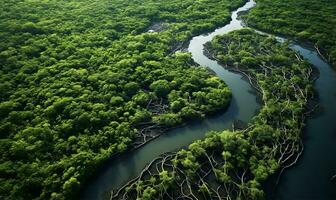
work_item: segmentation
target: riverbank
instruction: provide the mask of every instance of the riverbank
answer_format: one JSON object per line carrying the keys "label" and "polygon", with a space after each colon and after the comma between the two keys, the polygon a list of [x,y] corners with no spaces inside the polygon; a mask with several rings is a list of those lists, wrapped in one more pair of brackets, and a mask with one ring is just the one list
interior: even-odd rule
{"label": "riverbank", "polygon": [[243,17],[245,21],[246,19],[250,27],[277,35],[282,34],[289,36],[299,41],[308,41],[311,46],[315,48],[317,53],[321,55],[321,57],[325,59],[335,67],[336,57],[336,39],[335,31],[336,23],[334,19],[334,13],[336,13],[336,5],[334,1],[323,0],[317,3],[313,0],[300,1],[284,0],[258,0],[258,4],[256,8]]}
{"label": "riverbank", "polygon": [[[117,160],[106,168],[101,170],[96,180],[90,183],[87,188],[81,195],[81,199],[101,199],[101,194],[113,188],[115,189],[124,184],[133,177],[135,177],[139,174],[146,164],[156,157],[166,152],[178,150],[182,147],[186,146],[195,140],[204,138],[206,132],[213,130],[218,131],[232,128],[232,125],[235,120],[239,120],[247,122],[256,114],[260,106],[256,101],[254,94],[251,93],[252,89],[247,82],[243,81],[241,75],[235,74],[224,69],[215,62],[201,55],[200,57],[206,64],[197,61],[200,65],[208,67],[222,79],[223,79],[230,88],[232,88],[233,98],[229,108],[225,113],[219,113],[216,115],[174,130],[149,143],[136,151],[131,152]],[[191,51],[194,59],[195,54],[191,48],[196,50],[203,47],[203,44],[198,41],[195,36],[189,45],[189,51]],[[223,31],[223,29],[218,29],[215,31]],[[232,17],[234,23],[236,17]],[[246,4],[249,6],[254,6],[251,4]],[[204,36],[199,36],[198,38],[202,38]]]}
{"label": "riverbank", "polygon": [[[244,74],[249,80],[251,84],[255,85],[256,88],[258,88],[258,82],[257,77],[255,72],[250,72],[252,71],[241,63],[238,64],[233,62],[234,61],[229,62],[225,59],[224,61],[216,56],[219,53],[211,46],[216,45],[209,42],[205,46],[205,50],[204,52],[207,56],[217,60],[224,67]],[[272,194],[277,186],[282,175],[289,167],[294,167],[299,160],[304,151],[304,147],[303,142],[299,141],[301,142],[297,144],[303,148],[297,153],[296,159],[290,160],[291,164],[279,169],[276,173],[271,175],[262,185],[266,193],[268,198],[272,196],[271,200],[275,197]],[[318,100],[319,102],[318,94],[316,90],[311,91],[311,96],[307,100],[305,104],[305,111],[302,116],[301,123],[305,123],[308,118],[312,117],[317,114],[317,109],[319,105]],[[309,82],[314,83],[318,79],[319,75],[317,67],[310,65],[312,69],[309,73]],[[305,128],[303,126],[302,134],[297,134],[297,137],[303,137]],[[250,30],[252,35],[260,32],[255,33],[252,29],[247,30],[248,33]],[[268,34],[260,33],[267,37],[272,37],[272,35]],[[216,38],[214,42],[222,40],[221,38]],[[285,40],[281,39],[280,42],[285,42]],[[255,64],[251,62],[252,66]],[[237,51],[236,49],[231,51]],[[230,54],[224,54],[228,56]],[[298,57],[297,55],[297,59],[301,59]],[[292,74],[291,76],[297,76]],[[266,52],[265,48],[263,51]],[[271,76],[269,73],[268,76]],[[279,99],[276,101],[280,101]]]}
{"label": "riverbank", "polygon": [[[215,199],[222,195],[227,198],[259,199],[265,196],[260,186],[268,177],[294,165],[304,150],[301,139],[301,132],[304,126],[306,107],[309,99],[313,97],[312,84],[312,68],[298,55],[289,49],[289,45],[280,43],[274,38],[260,34],[248,29],[238,30],[228,34],[215,37],[210,44],[206,45],[212,51],[206,51],[208,55],[211,55],[222,63],[244,74],[262,95],[264,105],[260,112],[252,121],[247,129],[242,131],[237,131],[233,133],[226,131],[211,134],[204,140],[194,142],[187,150],[183,150],[173,155],[165,156],[142,171],[141,175],[127,185],[127,190],[121,189],[110,197],[117,199],[121,197],[134,198],[149,195],[153,198],[196,198],[204,196],[205,198]],[[175,190],[182,187],[181,191]]]}
{"label": "riverbank", "polygon": [[335,173],[336,165],[336,161],[333,156],[336,151],[336,144],[335,135],[336,125],[331,122],[335,119],[336,107],[335,103],[336,97],[336,92],[334,86],[336,83],[336,73],[332,67],[320,57],[318,53],[311,48],[303,47],[292,43],[291,48],[297,51],[307,60],[319,70],[319,78],[315,81],[314,88],[318,93],[319,99],[319,109],[313,116],[307,119],[305,128],[302,136],[305,147],[305,151],[294,167],[287,169],[280,179],[278,186],[274,189],[270,190],[267,197],[271,200],[286,200],[309,199],[307,200],[319,199],[332,200],[336,198],[336,183],[330,180]]}
{"label": "riverbank", "polygon": [[[191,189],[187,196],[192,195],[188,197],[190,197],[196,194],[199,195],[197,188],[198,188],[202,187],[201,183],[206,184],[205,187],[206,187],[210,190],[213,191],[212,186],[210,182],[207,182],[210,180],[203,179],[203,178],[199,180],[200,179],[192,180],[196,177],[191,177],[188,175],[188,171],[192,171],[198,175],[197,177],[201,177],[205,176],[208,177],[209,173],[211,177],[216,177],[218,180],[218,176],[219,171],[214,170],[215,169],[223,167],[223,165],[218,163],[223,163],[223,160],[219,159],[221,158],[215,155],[217,154],[219,149],[223,148],[221,145],[213,147],[207,146],[209,141],[214,140],[216,140],[216,137],[229,137],[227,141],[226,140],[222,141],[225,149],[225,147],[226,143],[230,141],[234,143],[231,139],[233,139],[231,134],[227,132],[223,132],[222,134],[217,133],[219,134],[214,133],[210,136],[208,136],[205,140],[199,141],[196,142],[191,145],[190,146],[188,150],[179,152],[174,160],[172,164],[171,164],[169,160],[163,161],[163,165],[166,166],[171,166],[166,168],[169,174],[171,167],[173,167],[173,171],[177,173],[178,174],[171,174],[167,175],[172,179],[173,179],[173,185],[177,184],[179,186],[177,187],[183,186],[183,181],[182,183],[179,181],[187,180],[185,183],[184,187]],[[277,166],[273,164],[279,162],[282,164],[285,164],[291,165],[298,157],[296,152],[300,153],[302,149],[295,147],[294,143],[296,145],[298,141],[300,146],[301,144],[299,137],[301,128],[296,129],[294,128],[296,126],[295,123],[299,123],[298,127],[302,127],[302,122],[300,119],[300,115],[299,113],[304,111],[302,110],[294,115],[298,117],[298,119],[293,119],[294,124],[291,125],[294,126],[294,127],[290,128],[286,132],[286,128],[283,130],[280,128],[278,129],[284,131],[285,131],[285,134],[283,133],[279,135],[287,135],[280,139],[285,139],[285,141],[284,146],[288,145],[285,149],[283,149],[282,142],[280,142],[278,147],[283,154],[284,152],[283,156],[281,156],[280,160],[284,159],[283,163],[281,162],[283,161],[275,161],[270,167],[268,164],[272,163],[274,160],[270,159],[269,163],[265,165],[261,163],[260,163],[255,166],[258,166],[258,170],[256,171],[246,171],[243,173],[243,177],[241,177],[244,183],[245,183],[245,181],[249,182],[248,180],[244,180],[251,176],[250,172],[251,173],[274,173],[276,170]],[[141,178],[130,185],[128,186],[131,186],[127,191],[126,193],[120,192],[116,194],[115,198],[118,198],[119,195],[126,195],[130,198],[134,198],[134,194],[131,190],[135,183],[138,184],[136,185],[141,184],[141,188],[142,186],[145,191],[148,189],[150,191],[154,191],[151,195],[155,195],[152,197],[161,198],[163,197],[161,197],[155,196],[159,194],[155,193],[155,191],[160,191],[161,189],[153,185],[159,185],[161,184],[160,180],[162,180],[160,174],[166,170],[163,169],[159,170],[157,169],[155,170],[155,166],[154,164],[154,169],[148,170],[143,171],[143,173],[148,173],[152,175],[150,176],[156,178],[156,181],[152,182],[152,183],[147,181],[149,180],[145,177]],[[240,192],[240,189],[236,188],[233,192],[233,194],[231,193],[226,195],[232,196],[230,195],[235,196],[239,192],[240,194],[244,193],[244,195],[253,195],[249,197],[258,198],[256,197],[262,195],[262,193],[258,188],[259,186],[255,184],[266,177],[262,178],[265,175],[258,174],[257,177],[260,177],[253,180],[258,181],[252,186],[251,184],[251,192],[248,188],[245,192]],[[259,126],[255,127],[252,126],[243,136],[239,131],[234,133],[238,140],[237,142],[239,141],[243,142],[244,140],[248,140],[245,135],[255,134],[256,138],[257,137],[262,133],[257,134],[258,131],[265,131],[265,129],[269,131],[268,134],[272,134],[270,133],[272,129],[267,129],[267,127],[263,127],[262,129],[258,129],[258,127]],[[271,108],[274,109],[278,109],[281,107],[282,111],[283,112],[279,112],[281,118],[281,113],[287,113],[287,112],[291,113],[291,111],[284,111],[288,109],[286,106],[291,107],[292,102],[290,100],[289,102],[285,101],[283,106],[277,106]],[[172,197],[176,198],[181,197],[185,197],[186,194],[181,195],[183,194],[177,195],[178,191],[166,190],[165,191],[165,195],[169,195]],[[229,187],[234,187],[234,185],[230,185],[230,183],[237,184],[239,183],[233,181],[233,179],[230,179],[231,175],[232,174],[228,172],[228,173],[223,174],[223,176],[229,176],[229,182],[225,182],[227,183]],[[237,152],[232,152],[231,153],[232,149],[226,149],[226,151],[229,151],[230,155],[234,155],[235,156],[230,156],[230,160],[233,159],[237,159],[239,153]],[[206,162],[202,162],[202,157],[203,153],[200,154],[196,152],[203,152],[202,148],[206,150],[205,156],[206,154],[209,159],[204,159],[209,161]],[[291,94],[290,96],[284,95],[291,98],[299,98],[301,92],[296,91],[300,93],[293,92],[289,93]],[[301,61],[301,67],[306,66],[301,70],[309,70],[303,73],[310,73],[310,68]],[[296,54],[289,54],[287,59],[293,59],[300,61],[295,55]],[[276,47],[278,48],[285,48],[286,50],[282,52],[291,52],[289,51],[288,50],[288,46],[286,47],[281,47],[281,45]],[[241,175],[239,167],[235,165],[236,173],[240,174]],[[267,86],[263,85],[262,87],[258,87],[264,90],[269,91],[270,88],[266,89]],[[263,108],[262,111],[263,115],[268,112],[272,112],[271,110],[265,111]],[[274,95],[268,96],[271,94],[267,94],[268,98],[272,97],[272,98],[277,96],[282,97],[278,95]],[[291,139],[293,143],[292,149],[289,147],[291,143]],[[278,88],[272,88],[276,90],[271,92],[278,92]],[[303,107],[299,106],[299,107],[304,108],[305,101],[302,103]],[[252,141],[248,142],[253,144],[254,140],[252,136]],[[303,77],[305,77],[309,79],[310,75],[307,75]],[[258,154],[257,148],[256,148],[254,153]],[[247,158],[240,158],[243,160],[250,160]],[[275,117],[277,116],[273,114],[269,117]],[[265,105],[269,108],[270,104],[269,103]],[[276,71],[278,69],[273,67],[272,69]],[[215,148],[214,152],[212,152],[211,148]],[[282,123],[278,120],[274,120],[281,124]],[[258,144],[262,147],[263,142]],[[263,156],[264,154],[268,155],[268,153],[264,152],[263,151]],[[260,122],[259,120],[255,121],[253,119],[254,123],[255,123],[259,121]],[[247,154],[247,155],[243,153],[243,155],[248,156],[252,156]],[[212,168],[213,170],[206,170],[209,169],[208,167]],[[280,71],[276,72],[274,73],[283,73]],[[262,156],[261,158],[260,156],[259,160],[263,160]],[[189,163],[188,165],[189,159],[193,164]],[[224,162],[224,166],[229,163]],[[273,151],[275,157],[276,154],[278,153],[274,152]],[[262,92],[265,96],[266,92]],[[225,190],[224,193],[221,192],[220,194],[225,194]],[[259,167],[265,167],[264,169],[260,168]],[[274,139],[275,136],[270,137]],[[283,68],[284,71],[287,68]],[[167,191],[170,194],[166,194]],[[290,133],[293,134],[291,137]],[[210,161],[210,166],[206,164],[209,164]],[[290,152],[285,152],[288,150]],[[259,36],[262,37],[266,37],[264,36]],[[249,40],[244,40],[247,41],[251,41]],[[266,116],[269,116],[269,115],[266,114]],[[188,179],[191,179],[189,182]],[[274,84],[270,84],[268,85],[272,85]],[[260,113],[258,116],[260,117]],[[178,177],[177,179],[174,177]],[[216,195],[216,191],[214,194]],[[294,67],[293,65],[290,66]],[[287,125],[284,126],[288,126],[288,123]],[[273,58],[273,56],[270,57]],[[237,148],[236,151],[238,151]],[[293,158],[293,160],[290,159]],[[235,161],[232,162],[235,163]],[[228,170],[230,170],[229,167]],[[245,45],[248,46],[250,45]],[[272,126],[274,125],[269,125]],[[277,132],[276,130],[275,133]],[[182,173],[181,170],[183,171]],[[243,187],[238,187],[241,188]]]}
{"label": "riverbank", "polygon": [[[172,160],[167,157],[169,157],[171,158],[171,155],[167,155],[169,156],[164,156],[160,158],[162,159],[159,163],[155,163],[156,164],[163,165],[165,165],[169,168],[166,168],[172,170],[171,166],[175,164],[173,163],[177,161],[175,161],[171,163]],[[159,178],[159,180],[163,180],[161,176],[159,175],[164,175],[160,173],[165,171],[167,171],[162,169],[163,171],[155,169],[154,170],[154,171],[147,170],[149,169],[148,167],[142,172],[145,173],[149,172],[153,173],[153,171],[156,175],[153,176]],[[300,150],[300,148],[296,150],[298,152],[296,156],[294,156],[294,160],[288,159],[287,161],[293,164],[289,164],[289,166],[290,166],[298,161],[300,162],[299,158],[298,160],[300,154],[302,153],[303,149]],[[145,188],[147,188],[147,195],[155,195],[155,191],[157,191],[152,187],[148,187],[146,186],[151,185],[151,184],[147,182],[144,184],[141,185],[146,187]],[[298,48],[300,53],[300,54],[306,58],[307,58],[307,55],[305,53],[306,50],[304,49],[300,49],[302,47],[295,45],[293,45],[290,47],[297,50]],[[312,82],[315,80],[316,80],[316,73],[313,71],[309,72],[310,76],[308,77],[310,77],[309,81]],[[174,171],[180,171],[182,168],[182,170],[184,169],[180,166],[185,167],[186,163],[181,163],[181,165],[176,167]],[[313,60],[311,59],[308,60],[315,65],[316,60],[319,60],[315,57]],[[169,179],[170,181],[172,177],[174,180],[173,176],[170,175],[172,174],[168,174],[168,177],[166,177],[169,184]],[[187,150],[188,152],[190,149],[193,155],[195,152],[192,151],[192,149],[195,149],[194,146]],[[141,178],[141,177],[137,180],[142,180],[146,181],[148,179],[145,177]],[[195,161],[193,157],[192,157],[187,156],[186,158],[193,160],[194,163]],[[301,134],[295,134],[297,139],[301,137]],[[213,191],[215,195],[219,195],[219,193],[212,190],[210,191]],[[182,156],[182,159],[185,154],[186,153],[182,153],[178,156]],[[214,161],[216,157],[210,156],[209,158],[213,160],[214,158]],[[196,183],[196,188],[198,187],[202,188],[202,185],[197,185]],[[304,119],[300,120],[299,119],[300,123],[304,123]],[[210,163],[214,164],[214,165],[219,162],[214,162],[214,163],[210,161]],[[208,136],[208,139],[212,138],[215,136]],[[193,185],[191,183],[187,183],[187,187],[189,184],[189,186]],[[314,93],[312,92],[311,91],[310,95],[314,96]],[[229,135],[231,134],[225,133],[222,134],[225,135]],[[259,190],[253,190],[256,192],[260,194],[258,191]],[[198,166],[188,166],[192,168]],[[293,56],[294,61],[296,59],[298,59],[298,57],[294,58]],[[182,176],[181,174],[182,177],[186,178],[189,176]],[[201,180],[201,182],[206,180],[203,179],[199,179]],[[136,183],[138,181],[136,180],[132,183]],[[320,69],[320,65],[317,64],[318,67],[319,65],[319,71]],[[300,145],[302,145],[301,141],[299,141]],[[205,188],[203,186],[203,190],[204,189],[206,190],[206,186]],[[309,121],[311,120],[308,120],[308,127],[309,125]],[[156,183],[157,186],[159,182],[161,181],[157,182]],[[312,58],[309,56],[308,54],[308,58]],[[312,107],[316,107],[314,106],[310,106],[310,108]],[[155,167],[155,164],[151,165]],[[192,193],[187,195],[193,195]],[[199,144],[202,146],[203,143]],[[216,70],[212,70],[215,72],[216,72]],[[303,113],[304,115],[308,113]],[[238,134],[236,135],[241,135],[237,132]],[[177,184],[180,186],[181,186],[181,184]],[[305,103],[308,104],[308,101]],[[160,190],[160,188],[155,188],[158,189]],[[314,63],[314,59],[316,59],[315,61]],[[241,69],[238,71],[242,71]],[[242,136],[238,136],[236,137],[240,137]],[[206,172],[210,172],[208,171],[206,170]],[[211,166],[207,166],[210,167],[211,169]],[[197,146],[196,143],[195,146]],[[212,178],[214,178],[213,175]],[[274,197],[273,195],[272,199]],[[277,199],[279,198],[278,196]]]}
{"label": "riverbank", "polygon": [[336,83],[336,73],[313,49],[294,44],[290,47],[299,52],[306,59],[319,70],[319,76],[314,85],[314,89],[318,94],[319,106],[317,111],[310,114],[306,121],[306,125],[302,135],[303,142],[305,146],[305,150],[296,164],[296,165],[286,170],[281,177],[277,176],[270,177],[269,181],[265,182],[264,186],[267,193],[267,199],[272,200],[288,200],[307,199],[311,200],[316,199],[321,199],[332,200],[336,198],[336,194],[334,189],[336,185],[332,178],[335,172],[336,162],[333,158],[333,155],[336,150],[335,145],[335,134],[336,126],[331,122],[335,117],[336,107],[334,103],[336,93],[332,83]]}

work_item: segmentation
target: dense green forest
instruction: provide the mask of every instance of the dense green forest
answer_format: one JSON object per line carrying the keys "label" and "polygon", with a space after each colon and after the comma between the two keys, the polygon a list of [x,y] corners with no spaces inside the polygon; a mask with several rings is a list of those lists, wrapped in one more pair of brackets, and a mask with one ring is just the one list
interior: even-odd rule
{"label": "dense green forest", "polygon": [[[213,29],[228,22],[231,10],[243,4],[244,0],[183,0],[93,0],[50,0],[46,1],[0,0],[0,192],[0,198],[9,199],[72,199],[82,185],[101,163],[113,155],[131,148],[143,129],[173,127],[186,121],[194,119],[227,107],[230,101],[231,93],[224,82],[204,69],[195,68],[189,53],[175,53],[191,36]],[[160,32],[148,32],[152,26],[157,24],[161,25]]]}
{"label": "dense green forest", "polygon": [[207,44],[207,55],[219,61],[225,67],[243,74],[259,92],[263,102],[263,106],[260,112],[249,124],[247,129],[241,130],[217,132],[212,132],[203,140],[194,141],[188,148],[175,153],[170,153],[159,157],[152,162],[149,167],[144,169],[137,179],[131,181],[121,189],[113,193],[113,199],[142,199],[146,200],[153,199],[264,199],[262,184],[268,177],[295,163],[302,150],[300,134],[303,127],[309,99],[313,98],[312,73],[311,66],[295,52],[289,49],[289,44],[279,42],[273,37],[261,35],[249,29],[243,29],[221,36],[215,37],[212,42]]}
{"label": "dense green forest", "polygon": [[320,53],[336,67],[336,0],[322,0],[318,1],[312,0],[257,0],[257,6],[249,12],[244,18],[249,26],[254,27],[259,30],[267,31],[278,34],[282,34],[287,36],[291,36],[301,41],[311,42],[315,44],[315,47],[319,49]]}

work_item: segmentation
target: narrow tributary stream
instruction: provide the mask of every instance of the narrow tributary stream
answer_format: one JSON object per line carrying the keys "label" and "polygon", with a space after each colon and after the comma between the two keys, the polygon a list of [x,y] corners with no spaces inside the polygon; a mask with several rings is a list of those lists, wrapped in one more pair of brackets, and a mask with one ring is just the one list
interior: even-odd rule
{"label": "narrow tributary stream", "polygon": [[[233,94],[233,98],[228,110],[221,114],[209,117],[207,119],[189,124],[183,127],[172,130],[145,145],[141,148],[119,156],[105,164],[105,166],[98,172],[96,177],[82,192],[79,199],[88,200],[93,200],[104,199],[109,196],[109,191],[120,187],[132,178],[136,177],[147,164],[156,157],[166,152],[175,151],[184,147],[196,140],[204,138],[206,132],[213,130],[220,131],[231,128],[234,120],[238,119],[247,122],[257,113],[260,108],[253,90],[251,86],[243,79],[242,75],[228,71],[221,66],[216,62],[206,57],[203,53],[204,44],[212,40],[216,35],[220,35],[243,28],[242,22],[237,18],[237,14],[242,11],[247,11],[255,6],[255,2],[251,0],[232,13],[231,22],[227,25],[214,31],[210,34],[193,37],[189,44],[188,51],[192,53],[193,60],[200,65],[210,68],[219,77],[224,80],[231,90]],[[315,192],[326,192],[324,196],[333,195],[330,180],[331,174],[336,172],[336,159],[333,159],[336,152],[336,143],[335,139],[336,125],[332,120],[336,119],[336,104],[334,104],[336,96],[336,73],[331,69],[329,65],[321,60],[314,51],[311,51],[298,45],[293,45],[294,49],[298,50],[301,55],[307,59],[320,70],[320,77],[316,83],[316,90],[320,93],[321,99],[321,105],[325,108],[325,112],[315,118],[308,120],[305,143],[306,148],[302,158],[299,164],[286,172],[281,180],[278,188],[275,193],[277,199],[293,199],[297,200],[309,198],[301,198],[299,193],[295,193],[295,191],[305,192],[306,197]],[[315,188],[308,191],[304,187]],[[328,199],[326,198],[313,198],[316,199]],[[310,183],[315,179],[316,183]],[[275,198],[272,193],[272,199]],[[312,197],[319,197],[315,195]]]}

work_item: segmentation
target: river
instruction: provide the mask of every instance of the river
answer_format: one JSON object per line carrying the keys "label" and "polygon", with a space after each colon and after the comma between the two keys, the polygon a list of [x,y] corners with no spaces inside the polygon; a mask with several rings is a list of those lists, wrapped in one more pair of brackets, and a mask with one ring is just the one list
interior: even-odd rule
{"label": "river", "polygon": [[[87,200],[93,200],[106,199],[112,189],[117,189],[131,179],[137,176],[145,166],[147,164],[156,157],[166,152],[175,151],[184,147],[196,140],[204,138],[206,132],[213,130],[218,131],[231,128],[234,120],[238,119],[247,122],[256,114],[260,108],[260,104],[258,104],[252,87],[243,79],[242,75],[228,71],[221,66],[216,62],[206,57],[203,53],[204,44],[212,40],[214,36],[223,34],[243,28],[242,22],[237,18],[237,14],[242,11],[246,11],[254,7],[256,2],[249,0],[246,4],[232,13],[231,22],[227,25],[214,31],[210,34],[193,37],[189,44],[188,51],[192,53],[192,57],[197,64],[210,68],[219,77],[224,80],[232,91],[233,97],[229,108],[223,113],[211,116],[204,120],[191,123],[181,128],[178,128],[168,132],[138,149],[122,155],[108,161],[105,165],[96,175],[95,179],[86,186],[80,196],[80,199]],[[335,192],[330,181],[332,174],[336,174],[336,160],[332,154],[336,152],[336,123],[332,123],[336,116],[336,104],[334,104],[336,96],[336,74],[327,63],[322,60],[316,53],[316,52],[295,44],[291,47],[296,50],[320,70],[320,77],[315,84],[315,88],[320,95],[320,102],[325,111],[314,118],[308,119],[304,138],[305,150],[302,158],[296,166],[286,171],[281,179],[276,191],[268,194],[270,199],[291,199],[295,200],[308,199],[336,199]]]}
{"label": "river", "polygon": [[322,60],[315,50],[295,44],[290,47],[297,51],[306,59],[319,70],[320,75],[314,85],[314,89],[318,92],[321,112],[316,114],[307,120],[305,130],[303,134],[304,151],[300,159],[296,165],[289,169],[287,169],[281,178],[276,190],[269,195],[268,199],[285,200],[336,200],[336,183],[331,181],[331,177],[336,174],[336,88],[336,73],[328,63]]}

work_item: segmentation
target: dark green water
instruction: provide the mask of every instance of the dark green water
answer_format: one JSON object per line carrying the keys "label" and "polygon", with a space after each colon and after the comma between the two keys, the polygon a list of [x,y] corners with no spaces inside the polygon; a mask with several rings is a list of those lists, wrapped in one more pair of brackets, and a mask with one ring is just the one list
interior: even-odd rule
{"label": "dark green water", "polygon": [[193,38],[190,42],[188,50],[192,53],[193,58],[198,64],[209,68],[216,73],[216,75],[223,79],[232,91],[233,95],[232,101],[227,111],[223,111],[223,113],[208,118],[204,120],[188,124],[187,126],[170,131],[140,148],[134,151],[130,152],[111,160],[104,168],[100,170],[95,179],[82,192],[80,199],[87,200],[91,200],[106,199],[109,195],[109,191],[120,187],[131,179],[137,176],[146,165],[156,157],[166,152],[174,151],[186,146],[196,140],[204,138],[206,133],[212,130],[217,131],[221,131],[227,129],[231,129],[233,121],[237,119],[247,122],[256,114],[260,107],[256,100],[252,87],[244,80],[240,74],[236,74],[229,71],[220,66],[217,62],[206,57],[203,53],[203,46],[206,42],[211,41],[214,36],[227,33],[242,28],[241,22],[237,18],[237,13],[252,8],[255,4],[252,0],[236,11],[232,13],[232,21],[224,27],[216,30],[212,33],[208,35],[201,35]]}
{"label": "dark green water", "polygon": [[292,45],[292,48],[297,51],[313,65],[318,68],[320,75],[318,79],[315,83],[315,89],[318,93],[320,98],[319,102],[321,107],[322,112],[316,114],[311,118],[307,120],[306,128],[303,134],[304,151],[298,164],[289,169],[287,169],[281,178],[278,186],[274,192],[270,197],[270,199],[282,200],[336,200],[336,183],[331,181],[331,177],[336,174],[336,88],[336,72],[331,68],[329,64],[322,60],[314,50],[297,45]]}
{"label": "dark green water", "polygon": [[[211,41],[214,36],[223,34],[243,28],[241,21],[237,19],[237,13],[241,11],[245,11],[255,6],[255,2],[250,0],[242,7],[232,13],[232,21],[224,27],[216,30],[210,34],[197,36],[192,39],[188,49],[192,54],[194,61],[203,66],[208,67],[227,83],[233,93],[233,98],[230,106],[226,112],[215,116],[210,117],[205,120],[193,123],[181,128],[170,131],[139,149],[123,155],[111,160],[104,168],[100,170],[95,179],[83,191],[81,195],[81,199],[88,200],[102,199],[107,198],[111,189],[116,189],[138,175],[145,166],[156,157],[166,152],[174,151],[186,146],[196,140],[204,138],[206,132],[213,130],[219,131],[231,128],[232,122],[236,119],[242,120],[248,122],[256,113],[260,109],[260,105],[256,102],[256,98],[251,87],[247,82],[243,80],[241,75],[230,72],[222,67],[215,61],[209,59],[203,53],[203,46],[206,42]],[[336,200],[336,185],[330,181],[331,176],[336,173],[336,160],[334,156],[336,152],[336,74],[326,62],[325,62],[313,51],[298,45],[293,45],[292,48],[296,50],[320,71],[320,76],[315,84],[315,88],[320,96],[320,101],[323,112],[313,118],[307,120],[306,130],[304,133],[304,140],[305,150],[297,165],[287,170],[283,175],[276,190],[269,194],[269,199],[286,200]]]}

